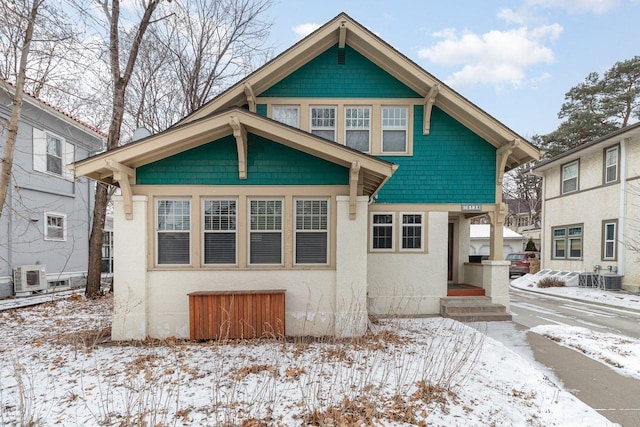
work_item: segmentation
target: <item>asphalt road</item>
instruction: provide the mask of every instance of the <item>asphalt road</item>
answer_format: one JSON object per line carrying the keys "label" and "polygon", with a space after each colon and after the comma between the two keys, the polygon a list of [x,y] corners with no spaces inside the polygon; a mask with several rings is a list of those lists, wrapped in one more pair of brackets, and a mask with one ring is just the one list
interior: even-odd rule
{"label": "asphalt road", "polygon": [[[624,427],[640,427],[640,381],[619,375],[607,366],[591,359],[574,350],[563,347],[540,335],[528,331],[527,340],[536,361],[549,368],[560,381],[564,384],[564,388],[611,421],[618,423]],[[510,297],[514,323],[520,328],[527,329],[542,324],[562,324],[585,327],[600,332],[607,332],[640,338],[640,313],[630,310],[607,307],[535,294],[511,289]]]}
{"label": "asphalt road", "polygon": [[552,297],[540,294],[517,290],[512,288],[510,292],[511,304],[511,310],[513,314],[513,321],[528,328],[544,324],[561,324],[588,328],[597,332],[607,332],[636,338],[640,338],[640,312],[621,308],[615,308]]}

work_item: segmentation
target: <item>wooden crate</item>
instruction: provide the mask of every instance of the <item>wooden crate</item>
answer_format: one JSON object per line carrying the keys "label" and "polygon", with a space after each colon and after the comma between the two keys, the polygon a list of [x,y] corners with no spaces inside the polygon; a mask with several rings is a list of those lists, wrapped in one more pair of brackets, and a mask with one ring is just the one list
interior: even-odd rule
{"label": "wooden crate", "polygon": [[264,291],[202,291],[189,294],[190,338],[194,340],[223,339],[245,339],[261,337],[272,337],[283,338],[285,331],[285,290],[268,290]]}

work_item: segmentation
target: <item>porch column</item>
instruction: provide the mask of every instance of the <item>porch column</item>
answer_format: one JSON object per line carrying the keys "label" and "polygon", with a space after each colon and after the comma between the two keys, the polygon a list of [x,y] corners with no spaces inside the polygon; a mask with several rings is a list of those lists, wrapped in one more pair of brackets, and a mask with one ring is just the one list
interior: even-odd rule
{"label": "porch column", "polygon": [[112,340],[124,340],[145,339],[147,335],[146,301],[147,239],[147,196],[132,196],[132,219],[126,219],[124,201],[122,196],[114,196],[114,295],[114,311],[112,325]]}
{"label": "porch column", "polygon": [[504,203],[500,203],[495,205],[495,210],[487,213],[490,221],[490,253],[489,260],[504,260],[503,249],[503,232],[504,222],[507,211],[507,205]]}
{"label": "porch column", "polygon": [[351,220],[350,211],[350,196],[337,196],[336,255],[336,289],[335,312],[335,336],[340,338],[347,337],[357,337],[365,334],[368,322],[367,303],[367,275],[368,197],[358,195],[355,199],[355,214]]}

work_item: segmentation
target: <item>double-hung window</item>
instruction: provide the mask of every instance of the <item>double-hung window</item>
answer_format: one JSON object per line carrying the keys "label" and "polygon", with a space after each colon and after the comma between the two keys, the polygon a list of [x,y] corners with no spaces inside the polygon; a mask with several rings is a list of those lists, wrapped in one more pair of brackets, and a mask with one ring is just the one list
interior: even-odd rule
{"label": "double-hung window", "polygon": [[315,199],[295,199],[295,264],[328,264],[328,200],[324,199],[319,200]]}
{"label": "double-hung window", "polygon": [[62,161],[63,155],[62,148],[63,150],[63,142],[58,138],[46,133],[46,163],[47,171],[58,175],[62,175],[63,169]]}
{"label": "double-hung window", "polygon": [[394,250],[394,213],[372,213],[371,220],[371,225],[372,229],[371,236],[371,251],[390,251]]}
{"label": "double-hung window", "polygon": [[273,119],[284,124],[294,127],[299,128],[299,106],[289,106],[273,105]]}
{"label": "double-hung window", "polygon": [[45,212],[44,216],[45,218],[45,226],[44,239],[51,241],[66,241],[66,214],[57,213]]}
{"label": "double-hung window", "polygon": [[204,264],[236,264],[237,244],[237,204],[236,200],[211,199],[213,200],[203,200]]}
{"label": "double-hung window", "polygon": [[583,237],[583,225],[571,225],[573,226],[552,227],[552,258],[557,259],[582,259]]}
{"label": "double-hung window", "polygon": [[578,190],[578,184],[579,164],[578,160],[569,163],[562,166],[562,194],[573,192]]}
{"label": "double-hung window", "polygon": [[407,123],[408,111],[407,107],[382,107],[382,153],[403,153],[407,151]]}
{"label": "double-hung window", "polygon": [[371,107],[345,107],[345,145],[351,148],[364,152],[370,152],[370,138],[371,116]]}
{"label": "double-hung window", "polygon": [[604,176],[606,184],[618,181],[618,146],[614,146],[605,150],[605,169]]}
{"label": "double-hung window", "polygon": [[423,229],[424,214],[420,213],[401,213],[402,221],[401,250],[408,251],[419,251],[423,249],[423,242],[424,238],[423,233]]}
{"label": "double-hung window", "polygon": [[158,199],[156,207],[157,260],[157,265],[175,265],[190,264],[190,247],[191,209],[190,200],[184,199]]}
{"label": "double-hung window", "polygon": [[250,201],[249,221],[250,225],[249,234],[249,264],[282,264],[283,250],[283,201],[280,199],[256,199]]}
{"label": "double-hung window", "polygon": [[602,253],[602,260],[616,260],[617,229],[617,220],[607,220],[603,222]]}
{"label": "double-hung window", "polygon": [[336,141],[336,107],[311,107],[311,133],[318,136],[332,141]]}

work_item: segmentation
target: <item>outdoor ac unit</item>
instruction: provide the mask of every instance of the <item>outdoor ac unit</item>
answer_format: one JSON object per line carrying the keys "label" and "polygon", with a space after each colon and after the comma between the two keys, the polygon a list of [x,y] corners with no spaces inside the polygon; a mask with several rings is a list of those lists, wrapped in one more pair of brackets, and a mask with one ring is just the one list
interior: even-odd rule
{"label": "outdoor ac unit", "polygon": [[46,277],[45,266],[41,265],[25,265],[14,268],[14,291],[16,294],[21,293],[46,290],[48,285]]}
{"label": "outdoor ac unit", "polygon": [[621,275],[611,275],[607,274],[602,276],[603,282],[603,286],[605,290],[621,290],[622,284],[622,280],[623,276]]}

